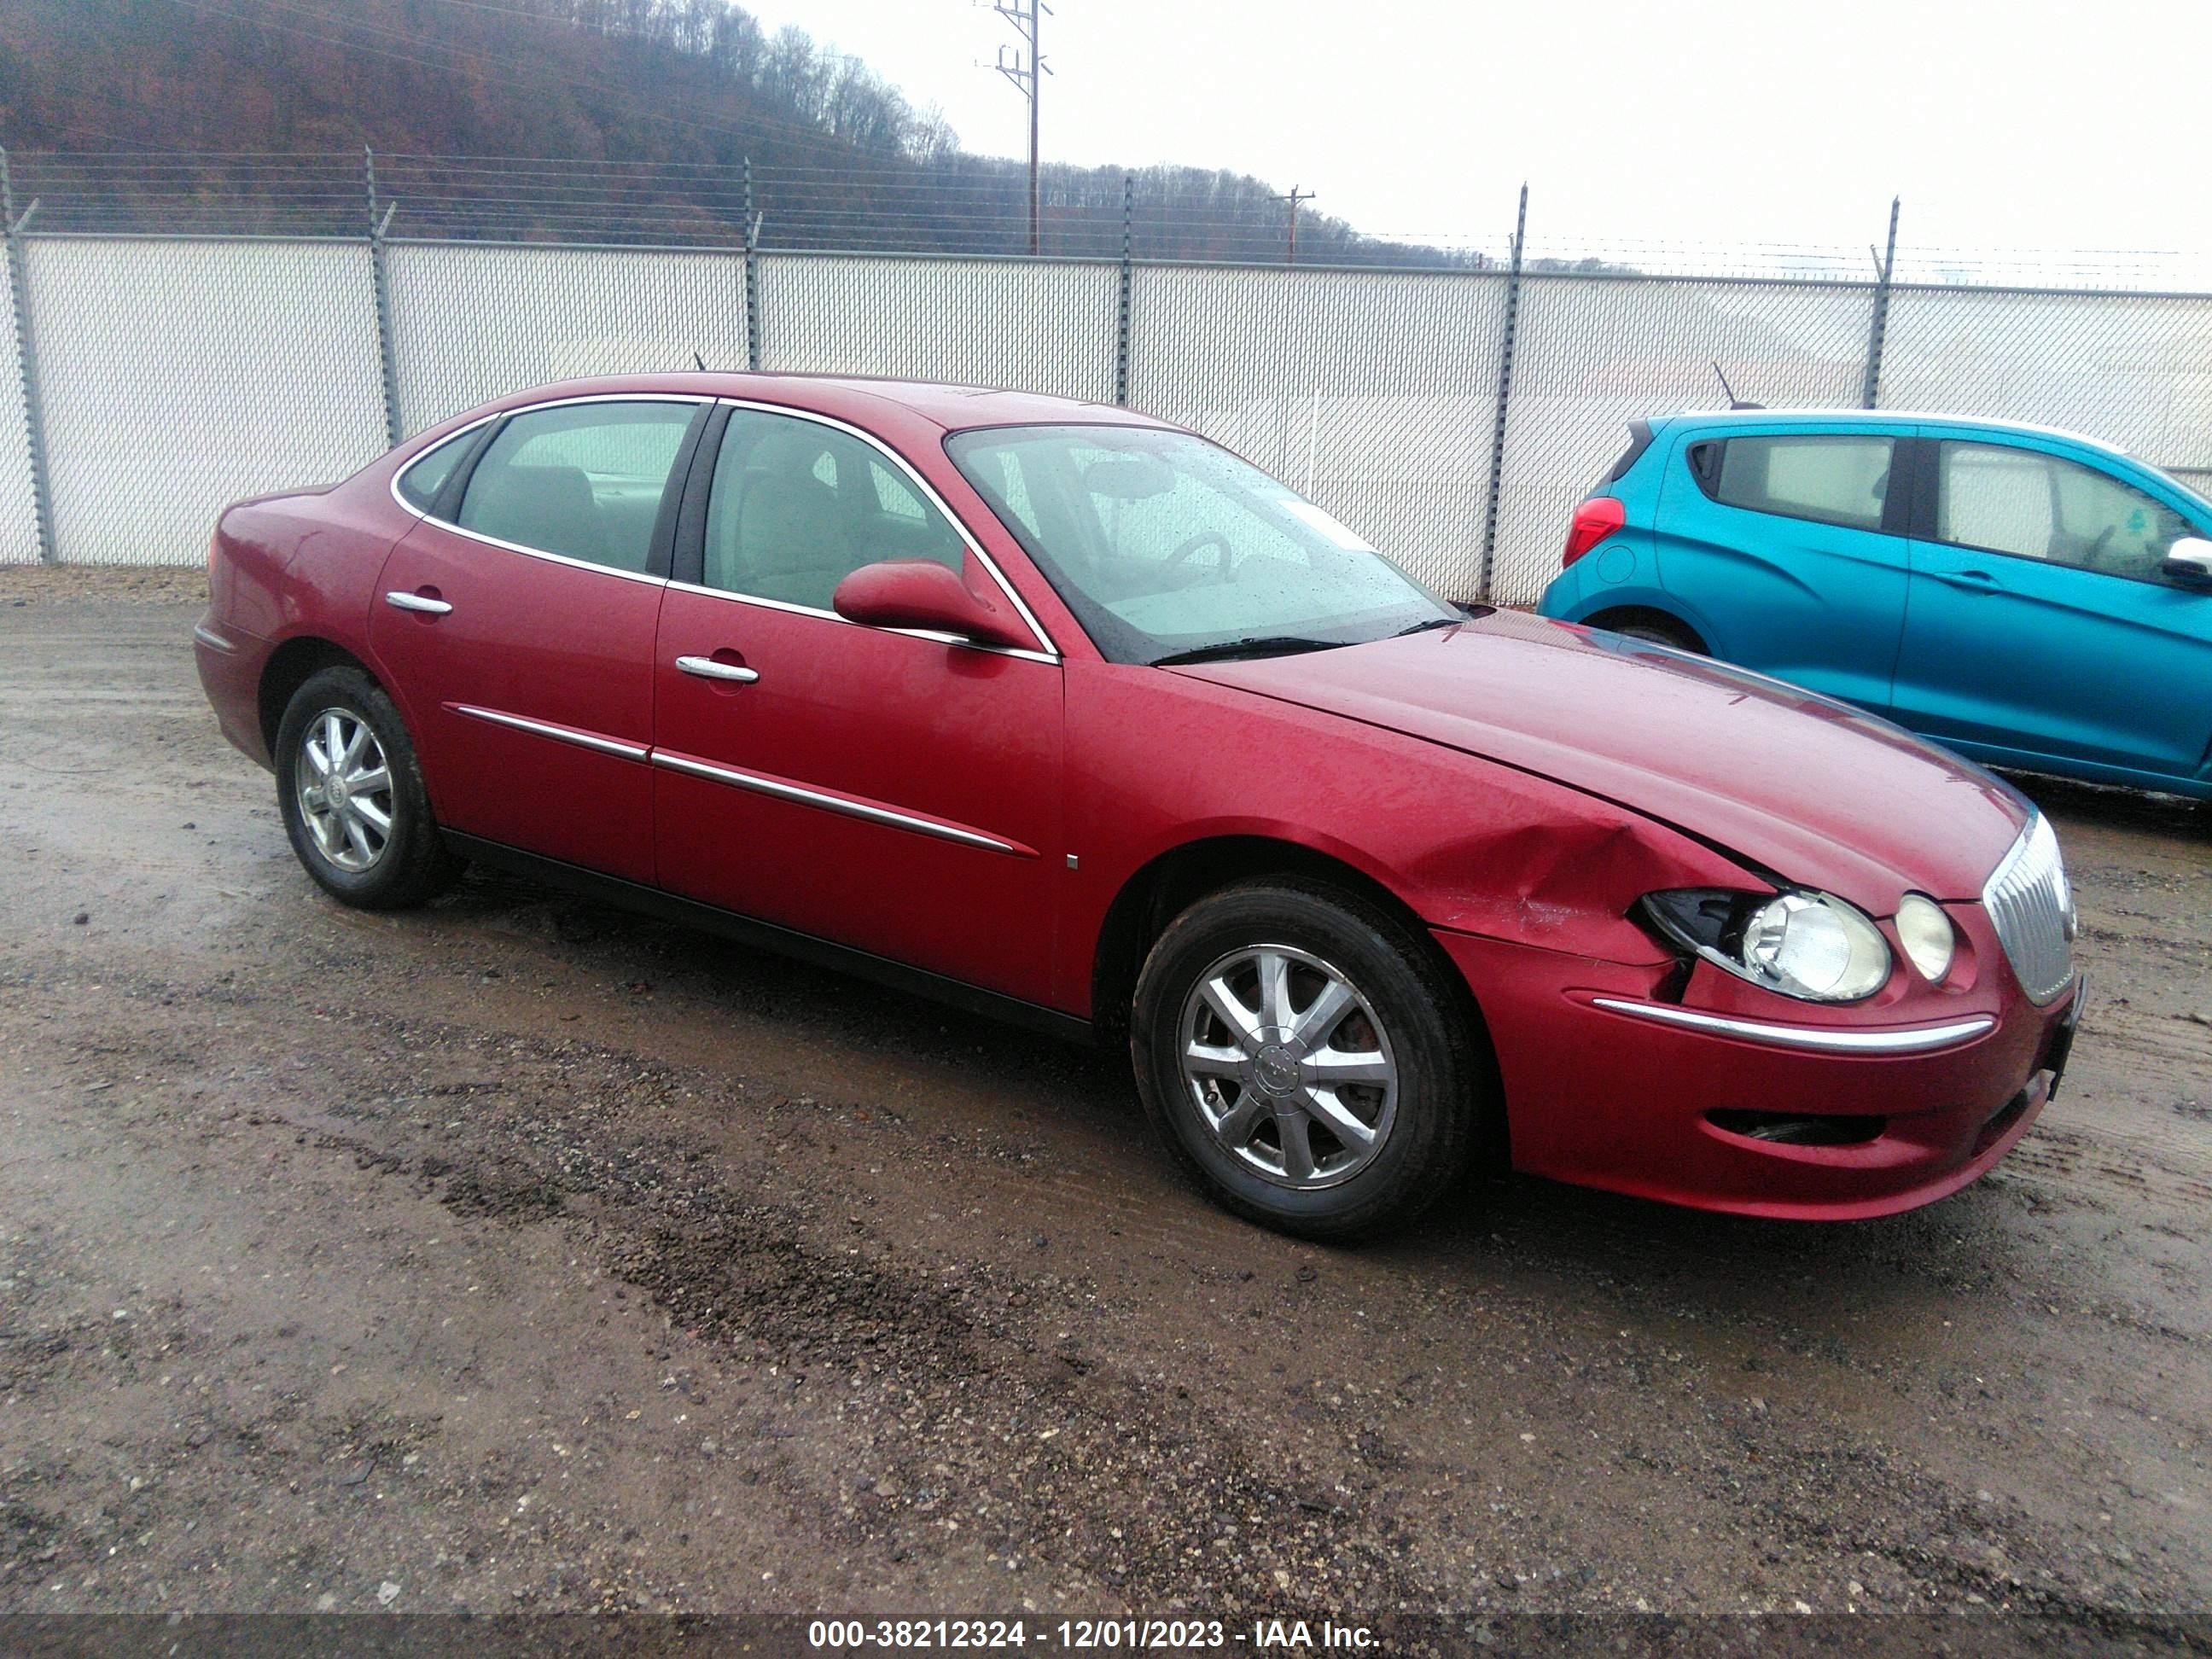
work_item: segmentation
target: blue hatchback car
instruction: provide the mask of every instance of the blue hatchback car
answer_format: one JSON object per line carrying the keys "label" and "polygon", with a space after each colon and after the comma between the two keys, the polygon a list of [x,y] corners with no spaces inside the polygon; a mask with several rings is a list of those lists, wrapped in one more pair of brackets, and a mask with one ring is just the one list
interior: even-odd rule
{"label": "blue hatchback car", "polygon": [[2092,441],[2027,426],[1928,416],[1738,410],[1633,422],[1628,449],[1574,515],[1559,574],[1542,597],[1540,613],[1708,653],[1863,706],[1984,763],[2212,799],[2212,503],[2154,468]]}

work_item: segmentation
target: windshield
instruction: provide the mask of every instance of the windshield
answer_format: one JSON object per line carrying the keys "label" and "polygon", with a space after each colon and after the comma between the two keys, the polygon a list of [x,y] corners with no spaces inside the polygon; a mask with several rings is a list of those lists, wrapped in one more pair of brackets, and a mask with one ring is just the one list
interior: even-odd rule
{"label": "windshield", "polygon": [[969,430],[946,441],[951,459],[1028,552],[1109,660],[1149,663],[1193,654],[1218,658],[1358,643],[1465,618],[1322,509],[1218,446],[1185,433],[1119,426],[1030,426]]}

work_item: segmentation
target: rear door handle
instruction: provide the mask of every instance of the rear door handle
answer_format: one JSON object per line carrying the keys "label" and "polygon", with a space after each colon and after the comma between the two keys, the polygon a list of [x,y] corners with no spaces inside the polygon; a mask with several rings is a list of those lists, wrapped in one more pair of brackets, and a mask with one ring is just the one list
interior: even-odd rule
{"label": "rear door handle", "polygon": [[1947,584],[1971,591],[2001,591],[2001,585],[1990,572],[1979,569],[1963,569],[1946,572],[1941,571],[1928,573]]}
{"label": "rear door handle", "polygon": [[752,684],[759,679],[757,671],[740,665],[725,663],[704,656],[687,655],[676,658],[676,665],[681,672],[698,678],[742,684]]}
{"label": "rear door handle", "polygon": [[386,602],[393,607],[404,611],[428,615],[440,616],[450,613],[453,608],[451,604],[441,599],[402,591],[391,591],[385,595]]}

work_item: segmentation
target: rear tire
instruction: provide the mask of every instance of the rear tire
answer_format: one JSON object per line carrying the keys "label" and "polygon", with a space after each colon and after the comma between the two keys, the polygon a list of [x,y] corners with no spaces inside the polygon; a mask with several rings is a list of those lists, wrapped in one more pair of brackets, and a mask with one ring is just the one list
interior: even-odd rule
{"label": "rear tire", "polygon": [[1494,1109],[1480,1060],[1481,1039],[1430,941],[1401,918],[1350,890],[1297,878],[1268,878],[1228,887],[1200,900],[1173,921],[1150,951],[1139,975],[1131,1022],[1131,1054],[1142,1103],[1184,1171],[1223,1206],[1249,1220],[1305,1238],[1343,1242],[1408,1224],[1465,1173],[1486,1113]]}
{"label": "rear tire", "polygon": [[419,905],[447,888],[459,873],[462,864],[447,849],[433,813],[413,746],[397,708],[374,679],[357,667],[333,666],[312,675],[292,697],[279,724],[275,754],[280,810],[296,857],[316,882],[338,901],[362,909],[393,909]]}
{"label": "rear tire", "polygon": [[1625,636],[1658,644],[1693,654],[1709,654],[1703,642],[1685,626],[1664,618],[1640,615],[1611,625],[1612,630]]}

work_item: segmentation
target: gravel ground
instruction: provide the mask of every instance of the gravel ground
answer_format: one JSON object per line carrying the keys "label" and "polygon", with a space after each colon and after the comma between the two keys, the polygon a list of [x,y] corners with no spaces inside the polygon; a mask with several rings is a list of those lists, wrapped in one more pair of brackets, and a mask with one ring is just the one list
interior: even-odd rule
{"label": "gravel ground", "polygon": [[1472,1184],[1413,1237],[1354,1252],[1300,1245],[1228,1220],[1178,1184],[1106,1059],[730,945],[482,875],[427,912],[380,918],[337,908],[294,865],[265,777],[216,737],[186,648],[199,574],[0,573],[0,1611],[1186,1612],[1233,1620],[1312,1613],[2030,1610],[2085,1639],[2212,1603],[2207,1205],[2212,1186],[2212,833],[2179,804],[2039,784],[2076,876],[2095,997],[2063,1097],[1990,1179],[1917,1215],[1817,1229],[1705,1216],[1527,1181]]}

